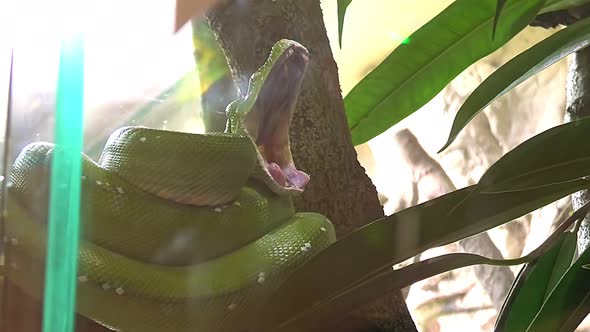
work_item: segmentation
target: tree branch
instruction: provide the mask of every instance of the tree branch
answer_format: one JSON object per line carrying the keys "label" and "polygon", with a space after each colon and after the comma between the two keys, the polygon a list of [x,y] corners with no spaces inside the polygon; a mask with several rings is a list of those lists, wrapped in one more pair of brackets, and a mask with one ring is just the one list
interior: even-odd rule
{"label": "tree branch", "polygon": [[[415,136],[407,128],[396,133],[395,140],[402,147],[402,159],[412,168],[413,180],[418,185],[419,203],[430,200],[442,195],[457,190],[444,170],[422,147]],[[500,309],[514,280],[514,275],[509,267],[496,267],[485,265],[477,265],[473,267],[478,280],[490,297],[496,309]],[[463,251],[477,254],[495,259],[503,259],[502,254],[493,242],[487,233],[482,233],[459,241],[459,246]]]}
{"label": "tree branch", "polygon": [[[565,121],[567,122],[586,117],[590,115],[590,48],[587,47],[575,53],[570,61],[566,86],[566,106]],[[578,234],[578,252],[582,252],[590,246],[590,217],[587,216],[582,222]],[[586,203],[590,201],[590,191],[584,190],[571,195],[572,199],[572,205],[574,210],[578,209]]]}

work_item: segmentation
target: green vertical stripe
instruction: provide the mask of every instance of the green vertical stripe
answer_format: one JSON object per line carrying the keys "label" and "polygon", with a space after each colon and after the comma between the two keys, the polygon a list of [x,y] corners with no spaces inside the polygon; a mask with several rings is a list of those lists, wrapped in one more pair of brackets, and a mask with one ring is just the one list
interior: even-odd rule
{"label": "green vertical stripe", "polygon": [[84,44],[82,35],[75,35],[63,41],[60,57],[55,118],[55,149],[52,163],[49,214],[49,224],[44,303],[43,332],[73,332],[79,237],[81,162],[83,126],[84,88]]}

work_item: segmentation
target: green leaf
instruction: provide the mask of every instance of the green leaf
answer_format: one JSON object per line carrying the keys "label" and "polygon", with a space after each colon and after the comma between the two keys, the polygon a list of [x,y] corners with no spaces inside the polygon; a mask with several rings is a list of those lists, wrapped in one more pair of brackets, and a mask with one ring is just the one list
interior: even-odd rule
{"label": "green leaf", "polygon": [[[430,248],[447,244],[479,233],[514,219],[571,193],[590,186],[590,181],[579,177],[590,167],[584,163],[590,154],[590,141],[578,139],[590,130],[590,118],[585,118],[553,128],[530,139],[501,158],[485,173],[479,184],[456,191],[376,221],[350,234],[317,255],[287,281],[276,297],[266,309],[268,319],[266,327],[276,325],[312,305],[330,298],[368,279],[398,263]],[[510,182],[516,183],[516,189],[487,192],[480,187],[493,190]],[[278,299],[291,298],[288,302]]]}
{"label": "green leaf", "polygon": [[559,239],[545,254],[535,261],[528,264],[524,267],[516,280],[504,305],[500,313],[496,324],[495,331],[502,331],[521,332],[525,331],[534,318],[546,299],[570,266],[574,257],[576,247],[577,235],[571,232],[561,233]]}
{"label": "green leaf", "polygon": [[481,178],[478,184],[478,189],[482,194],[518,191],[571,181],[590,175],[590,141],[584,138],[590,130],[590,118],[583,118],[578,120],[563,124],[545,131],[524,142],[506,154],[497,162],[489,168]]}
{"label": "green leaf", "polygon": [[[291,331],[312,331],[314,327],[323,326],[331,322],[336,321],[348,312],[352,311],[360,305],[371,301],[388,291],[405,287],[424,279],[451,270],[477,264],[486,264],[500,266],[516,265],[543,257],[548,250],[555,248],[556,244],[561,245],[565,230],[571,226],[575,221],[584,217],[590,208],[590,203],[580,209],[560,225],[556,231],[540,246],[525,257],[515,259],[499,260],[491,259],[477,255],[464,253],[444,255],[422,261],[397,270],[385,269],[377,275],[346,290],[327,300],[314,304],[290,319],[276,331],[286,332]],[[575,244],[575,234],[568,233],[574,236],[574,246]]]}
{"label": "green leaf", "polygon": [[557,62],[566,56],[583,48],[590,44],[590,17],[572,25],[556,33],[523,52],[501,67],[480,84],[461,106],[455,118],[449,138],[444,146],[439,152],[448,147],[461,131],[476,115],[493,101],[506,93],[519,84]]}
{"label": "green leaf", "polygon": [[506,1],[504,0],[497,0],[496,5],[496,12],[494,18],[492,35],[492,39],[496,38],[495,37],[496,28],[501,14]]}
{"label": "green leaf", "polygon": [[585,265],[590,263],[590,250],[586,250],[574,263],[568,270],[551,293],[526,331],[536,332],[537,331],[573,331],[577,327],[590,311],[590,277],[590,270],[583,267]]}
{"label": "green leaf", "polygon": [[[264,308],[265,315],[261,321],[262,326],[257,330],[266,330],[281,323],[312,305],[332,297],[400,262],[430,248],[447,244],[479,233],[514,219],[574,192],[589,187],[589,181],[578,180],[521,192],[482,195],[474,192],[475,186],[468,187],[445,195],[424,203],[404,210],[374,222],[348,235],[323,251],[313,258],[287,280],[282,287]],[[448,212],[456,206],[452,214]]]}
{"label": "green leaf", "polygon": [[353,0],[339,0],[337,1],[338,23],[338,33],[339,43],[340,49],[342,46],[342,39],[343,29],[344,19],[346,12],[347,8],[352,1]]}
{"label": "green leaf", "polygon": [[374,299],[387,292],[409,286],[413,283],[450,270],[478,264],[493,264],[499,262],[475,254],[457,253],[443,255],[422,261],[397,270],[379,274],[365,282],[358,284],[335,296],[319,303],[314,304],[293,316],[271,331],[276,332],[323,331],[316,328],[338,321],[347,313]]}
{"label": "green leaf", "polygon": [[457,0],[438,15],[410,36],[409,43],[400,45],[388,57],[353,88],[344,99],[348,122],[354,144],[361,144],[378,135],[418,109],[440,92],[449,82],[471,64],[502,46],[531,22],[546,0],[513,0],[506,3],[501,22],[498,26],[494,40],[490,42],[495,14],[496,0]]}
{"label": "green leaf", "polygon": [[567,271],[574,261],[576,251],[577,247],[577,234],[570,232],[564,234],[565,239],[564,239],[554,264],[553,268],[546,290],[544,297],[546,299],[550,295],[551,291],[555,288],[559,281],[562,277]]}
{"label": "green leaf", "polygon": [[557,1],[552,1],[552,5],[545,6],[541,12],[541,13],[545,13],[554,11],[563,10],[576,7],[581,5],[590,3],[590,0],[559,0]]}

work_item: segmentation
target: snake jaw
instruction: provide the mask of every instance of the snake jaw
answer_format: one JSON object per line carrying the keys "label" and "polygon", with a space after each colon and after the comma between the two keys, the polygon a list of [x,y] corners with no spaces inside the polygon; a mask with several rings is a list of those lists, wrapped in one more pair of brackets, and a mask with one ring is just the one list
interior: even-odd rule
{"label": "snake jaw", "polygon": [[302,171],[298,170],[294,164],[290,148],[289,129],[304,75],[309,59],[309,54],[305,48],[297,43],[291,42],[288,46],[274,62],[259,90],[255,101],[245,118],[243,125],[257,148],[260,163],[268,178],[273,182],[271,188],[277,191],[302,192],[309,180],[309,175]]}

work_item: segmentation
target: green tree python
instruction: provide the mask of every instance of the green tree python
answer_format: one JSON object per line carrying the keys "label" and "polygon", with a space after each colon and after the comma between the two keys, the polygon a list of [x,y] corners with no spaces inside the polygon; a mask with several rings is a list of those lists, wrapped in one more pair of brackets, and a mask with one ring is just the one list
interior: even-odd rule
{"label": "green tree python", "polygon": [[[81,233],[77,296],[77,312],[115,330],[128,331],[253,331],[261,307],[290,273],[336,240],[332,224],[323,215],[295,211],[291,197],[303,191],[310,177],[295,167],[289,146],[289,127],[309,57],[307,50],[295,41],[281,40],[274,45],[266,62],[251,77],[247,94],[227,106],[228,123],[223,133],[194,134],[139,127],[123,127],[111,135],[97,163],[83,154]],[[42,297],[50,166],[53,151],[59,148],[49,143],[37,142],[26,146],[14,163],[9,180],[7,231],[7,278],[35,298]]]}

